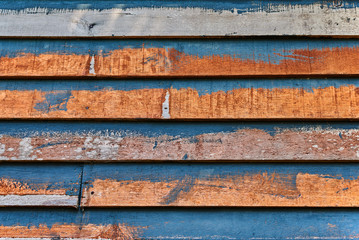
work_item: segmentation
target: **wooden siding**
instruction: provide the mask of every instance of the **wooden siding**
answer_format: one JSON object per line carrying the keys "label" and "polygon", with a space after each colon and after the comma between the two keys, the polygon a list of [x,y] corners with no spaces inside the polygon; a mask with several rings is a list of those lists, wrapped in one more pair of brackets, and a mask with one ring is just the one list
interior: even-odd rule
{"label": "wooden siding", "polygon": [[148,209],[133,208],[131,209],[86,209],[82,211],[67,209],[0,209],[0,220],[3,224],[0,228],[0,235],[4,238],[36,238],[107,239],[199,239],[203,238],[210,239],[319,239],[357,239],[358,233],[357,225],[359,213],[356,209],[279,209],[241,209],[237,208],[191,209],[176,208],[166,209],[146,208]]}
{"label": "wooden siding", "polygon": [[50,165],[8,164],[1,164],[0,169],[0,207],[7,206],[58,206],[77,207],[78,203],[78,196],[81,183],[80,181],[82,173],[81,166],[73,165]]}
{"label": "wooden siding", "polygon": [[347,78],[337,79],[222,79],[197,80],[191,79],[181,80],[94,80],[90,81],[70,80],[41,80],[35,81],[13,80],[1,80],[0,85],[0,119],[162,119],[190,120],[223,119],[258,120],[267,119],[304,119],[311,120],[320,119],[324,120],[341,119],[359,119],[359,80]]}
{"label": "wooden siding", "polygon": [[139,164],[106,165],[98,164],[94,166],[85,166],[83,180],[87,183],[83,189],[82,205],[87,206],[99,207],[120,206],[198,206],[246,206],[252,207],[257,206],[304,207],[350,207],[359,206],[359,198],[357,193],[359,189],[359,170],[357,164],[337,165],[327,164],[325,170],[321,164],[198,164]]}
{"label": "wooden siding", "polygon": [[159,39],[93,40],[44,40],[32,39],[26,40],[0,39],[0,62],[0,77],[119,77],[198,77],[221,76],[229,77],[242,76],[299,76],[358,75],[359,49],[359,41],[355,39],[230,39]]}
{"label": "wooden siding", "polygon": [[96,1],[92,0],[0,0],[0,239],[98,239],[121,240],[150,239],[326,239],[359,239],[359,142],[359,30],[358,1],[348,0],[253,0],[183,0],[119,0]]}
{"label": "wooden siding", "polygon": [[94,37],[153,36],[255,36],[290,35],[325,36],[357,36],[359,31],[357,14],[359,2],[350,0],[340,0],[322,1],[316,0],[276,1],[264,0],[248,1],[199,1],[195,0],[179,1],[168,0],[164,1],[107,1],[85,0],[57,1],[19,0],[16,5],[10,0],[5,0],[0,7],[0,35],[7,36],[41,36]]}
{"label": "wooden siding", "polygon": [[2,121],[0,125],[0,160],[5,162],[14,161],[66,161],[70,162],[83,161],[105,162],[110,161],[116,162],[167,161],[279,161],[352,161],[359,161],[359,147],[357,143],[359,135],[358,122],[334,122],[328,123],[300,122],[76,122],[72,121],[60,122],[49,121],[35,122],[14,121],[10,122]]}

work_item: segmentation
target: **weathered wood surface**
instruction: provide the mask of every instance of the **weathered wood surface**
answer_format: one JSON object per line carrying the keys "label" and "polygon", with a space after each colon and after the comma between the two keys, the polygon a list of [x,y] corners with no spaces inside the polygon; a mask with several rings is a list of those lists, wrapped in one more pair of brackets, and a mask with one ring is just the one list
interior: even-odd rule
{"label": "weathered wood surface", "polygon": [[0,168],[0,207],[9,206],[58,206],[77,207],[80,186],[81,166],[77,165],[68,165],[49,164],[45,165],[15,164],[2,164]]}
{"label": "weathered wood surface", "polygon": [[108,164],[86,165],[84,171],[84,181],[82,206],[101,207],[119,206],[123,207],[144,206],[160,207],[167,206],[204,206],[208,207],[219,206],[233,206],[252,207],[256,206],[275,207],[359,207],[358,193],[359,189],[359,167],[355,164],[327,164],[324,169],[323,164],[204,164],[144,164]]}
{"label": "weathered wood surface", "polygon": [[200,39],[124,40],[42,40],[35,39],[27,40],[2,39],[0,43],[0,77],[7,77],[97,77],[175,77],[242,76],[277,76],[358,75],[359,49],[359,40],[347,39],[256,39]]}
{"label": "weathered wood surface", "polygon": [[98,1],[91,0],[85,1],[74,0],[70,1],[21,1],[15,4],[9,0],[1,0],[0,5],[0,36],[70,36],[74,37],[83,36],[105,36],[109,37],[120,36],[235,36],[302,35],[353,36],[358,36],[359,30],[357,10],[359,5],[357,1],[321,1],[313,0],[291,1],[271,1],[267,0],[245,1]]}
{"label": "weathered wood surface", "polygon": [[359,126],[357,122],[327,123],[286,123],[274,122],[258,123],[224,122],[220,123],[206,122],[121,122],[114,123],[96,122],[91,123],[75,122],[22,122],[14,121],[0,123],[0,161],[22,161],[94,161],[98,162],[113,161],[253,161],[359,161],[359,147],[357,143],[359,136]]}
{"label": "weathered wood surface", "polygon": [[344,209],[298,209],[243,209],[239,208],[223,209],[186,209],[182,208],[172,209],[137,209],[114,209],[82,210],[60,209],[0,209],[0,234],[2,238],[43,238],[98,239],[122,239],[126,240],[137,239],[274,239],[357,239],[359,232],[357,226],[359,219],[359,212],[355,209],[348,210]]}
{"label": "weathered wood surface", "polygon": [[206,119],[249,119],[253,120],[270,119],[322,119],[359,119],[359,79],[336,79],[249,79],[177,80],[101,80],[90,80],[86,81],[72,80],[40,80],[34,81],[0,80],[0,119],[173,119],[177,120]]}

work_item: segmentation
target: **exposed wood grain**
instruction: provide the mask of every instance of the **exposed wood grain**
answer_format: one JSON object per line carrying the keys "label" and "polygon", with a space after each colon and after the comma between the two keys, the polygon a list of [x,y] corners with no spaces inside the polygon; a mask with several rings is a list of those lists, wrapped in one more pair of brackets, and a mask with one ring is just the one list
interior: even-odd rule
{"label": "exposed wood grain", "polygon": [[265,160],[280,161],[317,161],[359,161],[359,148],[357,142],[359,135],[359,125],[354,122],[324,124],[304,123],[235,123],[231,122],[225,123],[201,122],[194,123],[164,122],[150,123],[146,122],[118,123],[48,122],[1,122],[0,127],[0,146],[2,150],[0,154],[0,161],[16,161],[20,160],[31,161],[110,161],[156,161],[160,160],[173,161],[201,160],[208,161],[261,161]]}
{"label": "exposed wood grain", "polygon": [[185,164],[138,164],[104,165],[98,164],[94,166],[87,165],[84,170],[84,183],[82,205],[94,207],[124,206],[128,207],[149,206],[189,206],[193,207],[204,206],[228,206],[301,207],[352,207],[359,206],[359,198],[357,194],[359,187],[359,170],[355,164],[339,165],[327,164],[324,169],[322,164],[231,164]]}
{"label": "exposed wood grain", "polygon": [[136,3],[108,1],[101,3],[90,1],[83,2],[82,4],[77,1],[66,1],[60,5],[51,1],[28,1],[28,3],[11,4],[10,1],[2,1],[0,13],[0,35],[5,36],[87,36],[187,36],[248,36],[259,35],[263,36],[272,35],[306,35],[357,36],[359,31],[357,20],[358,3],[351,1],[328,1],[324,2],[314,1],[225,1],[214,2],[210,1],[152,1],[148,4],[144,1]]}
{"label": "exposed wood grain", "polygon": [[253,119],[359,119],[359,79],[315,79],[309,80],[305,79],[247,80],[217,80],[197,81],[191,80],[179,80],[165,81],[153,80],[144,82],[129,80],[120,82],[116,81],[69,81],[42,80],[37,82],[27,81],[3,81],[0,85],[0,119],[142,119]]}
{"label": "exposed wood grain", "polygon": [[57,165],[32,165],[18,164],[14,165],[2,164],[0,171],[0,206],[67,206],[76,207],[78,203],[78,197],[80,186],[80,175],[81,171],[80,166],[72,165],[74,164],[61,166]]}
{"label": "exposed wood grain", "polygon": [[357,63],[359,59],[358,41],[348,39],[306,40],[254,40],[242,39],[214,40],[210,41],[189,39],[183,40],[106,40],[98,41],[32,40],[12,41],[4,39],[0,41],[0,47],[2,47],[0,71],[0,77],[13,77],[17,76],[26,77],[70,77],[83,76],[118,77],[164,76],[170,77],[209,76],[267,76],[290,75],[294,76],[307,75],[355,75],[359,74]]}
{"label": "exposed wood grain", "polygon": [[237,208],[225,209],[221,208],[207,209],[188,209],[184,208],[168,209],[127,209],[102,209],[94,210],[84,209],[84,212],[80,211],[59,209],[0,209],[0,235],[4,238],[42,238],[109,239],[224,239],[251,239],[255,238],[266,239],[358,239],[357,223],[359,212],[355,209],[285,209],[249,209]]}

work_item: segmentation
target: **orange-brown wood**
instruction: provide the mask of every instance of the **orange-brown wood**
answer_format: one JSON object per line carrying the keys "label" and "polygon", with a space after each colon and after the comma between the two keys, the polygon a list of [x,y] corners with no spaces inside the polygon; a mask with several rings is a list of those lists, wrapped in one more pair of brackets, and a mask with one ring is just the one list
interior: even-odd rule
{"label": "orange-brown wood", "polygon": [[259,60],[244,59],[228,55],[196,56],[183,53],[173,48],[130,48],[113,50],[105,54],[100,54],[93,56],[87,55],[44,53],[36,55],[31,53],[25,53],[19,56],[13,57],[4,56],[0,58],[1,63],[0,68],[0,76],[109,76],[116,77],[139,76],[246,76],[269,75],[324,75],[359,74],[358,65],[355,63],[359,62],[359,48],[354,47],[310,49],[299,49],[287,50],[283,52],[279,51],[272,54],[284,58],[277,63],[267,62]]}
{"label": "orange-brown wood", "polygon": [[294,88],[275,88],[271,89],[257,88],[240,88],[225,92],[220,91],[200,96],[196,89],[185,88],[179,89],[142,89],[126,91],[118,90],[102,90],[98,91],[80,90],[69,91],[69,97],[55,102],[48,99],[47,94],[51,97],[61,95],[63,91],[44,92],[36,90],[15,91],[5,90],[0,90],[0,119],[25,118],[88,119],[131,119],[135,118],[154,119],[168,118],[175,119],[359,119],[359,92],[357,87],[352,85],[344,85],[339,87],[328,87],[309,90]]}
{"label": "orange-brown wood", "polygon": [[[301,173],[294,175],[270,174],[264,173],[260,174],[225,177],[218,177],[207,180],[194,179],[188,176],[181,180],[165,181],[154,182],[148,181],[131,181],[101,180],[97,179],[92,182],[92,186],[84,189],[82,204],[85,206],[95,206],[99,207],[110,206],[270,206],[293,207],[320,207],[337,206],[346,207],[359,206],[359,197],[357,193],[359,190],[359,179],[351,180],[337,179],[324,175]],[[295,183],[294,187],[292,184],[293,180]]]}

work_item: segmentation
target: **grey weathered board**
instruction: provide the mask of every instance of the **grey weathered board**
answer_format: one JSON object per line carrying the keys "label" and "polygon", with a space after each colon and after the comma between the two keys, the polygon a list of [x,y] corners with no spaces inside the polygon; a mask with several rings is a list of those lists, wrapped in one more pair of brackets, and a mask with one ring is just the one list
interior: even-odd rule
{"label": "grey weathered board", "polygon": [[102,37],[123,36],[249,36],[288,35],[302,35],[355,36],[359,34],[358,2],[349,0],[341,1],[336,0],[330,1],[307,0],[283,1],[258,0],[254,1],[198,1],[194,0],[178,1],[169,0],[163,1],[97,1],[93,0],[83,1],[72,0],[68,1],[49,1],[23,0],[13,4],[11,0],[1,0],[0,5],[0,36],[63,36],[77,37],[104,36]]}

